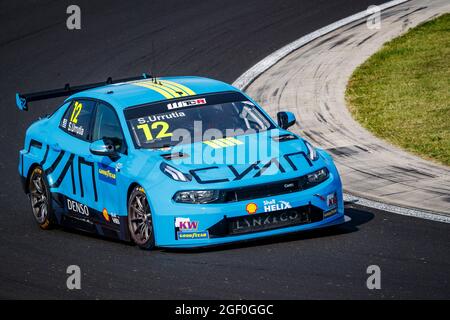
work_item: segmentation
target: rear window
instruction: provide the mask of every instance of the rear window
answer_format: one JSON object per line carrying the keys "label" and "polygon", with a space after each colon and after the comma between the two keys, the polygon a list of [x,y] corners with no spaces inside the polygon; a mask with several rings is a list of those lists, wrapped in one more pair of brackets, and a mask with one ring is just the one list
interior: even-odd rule
{"label": "rear window", "polygon": [[61,120],[60,124],[60,128],[69,134],[83,140],[90,140],[90,126],[94,109],[96,102],[88,100],[74,100],[71,104],[67,109],[64,115]]}

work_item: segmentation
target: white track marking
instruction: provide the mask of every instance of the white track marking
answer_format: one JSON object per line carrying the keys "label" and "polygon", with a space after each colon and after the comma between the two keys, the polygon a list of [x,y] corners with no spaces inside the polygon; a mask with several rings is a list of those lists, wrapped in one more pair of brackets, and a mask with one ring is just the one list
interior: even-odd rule
{"label": "white track marking", "polygon": [[434,222],[450,223],[450,217],[445,215],[437,214],[439,213],[421,211],[416,209],[406,208],[375,201],[364,198],[359,197],[348,194],[344,194],[344,201],[355,202],[355,204],[360,205],[366,207],[373,208],[389,212],[407,216],[429,220],[436,221]]}
{"label": "white track marking", "polygon": [[[256,64],[244,73],[236,80],[232,83],[237,88],[244,90],[259,76],[289,54],[312,41],[346,25],[371,15],[371,13],[365,10],[319,29],[302,37],[274,52]],[[450,217],[442,214],[417,210],[379,202],[355,196],[348,194],[344,194],[344,201],[353,201],[362,206],[373,208],[397,214],[444,223],[450,223]],[[410,0],[395,0],[383,4],[378,7],[382,11],[409,1]]]}
{"label": "white track marking", "polygon": [[[261,74],[289,54],[306,44],[326,34],[342,27],[348,24],[371,15],[372,13],[365,11],[363,11],[333,23],[317,30],[304,36],[289,44],[274,52],[256,64],[244,73],[236,80],[233,82],[233,86],[243,90]],[[379,5],[381,11],[406,2],[410,0],[395,0]]]}

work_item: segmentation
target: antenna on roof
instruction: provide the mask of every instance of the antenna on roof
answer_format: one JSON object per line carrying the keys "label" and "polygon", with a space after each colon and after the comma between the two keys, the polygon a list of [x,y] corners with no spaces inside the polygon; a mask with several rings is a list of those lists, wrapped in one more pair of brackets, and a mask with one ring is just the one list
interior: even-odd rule
{"label": "antenna on roof", "polygon": [[156,83],[156,75],[155,68],[156,70],[154,63],[154,41],[152,38],[151,47],[151,62],[152,78],[152,82],[155,83]]}

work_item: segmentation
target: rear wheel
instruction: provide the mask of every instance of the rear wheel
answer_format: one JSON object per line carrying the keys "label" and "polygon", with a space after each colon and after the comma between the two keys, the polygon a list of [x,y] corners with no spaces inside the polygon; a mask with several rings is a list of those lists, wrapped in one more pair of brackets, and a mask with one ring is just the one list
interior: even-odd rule
{"label": "rear wheel", "polygon": [[33,215],[40,228],[47,230],[55,225],[53,218],[53,212],[51,206],[51,196],[49,188],[42,168],[38,166],[33,169],[30,175],[29,182],[29,191],[31,207]]}
{"label": "rear wheel", "polygon": [[132,192],[129,198],[128,205],[128,224],[131,237],[134,242],[142,249],[150,250],[155,246],[152,216],[147,197],[142,187],[137,186]]}

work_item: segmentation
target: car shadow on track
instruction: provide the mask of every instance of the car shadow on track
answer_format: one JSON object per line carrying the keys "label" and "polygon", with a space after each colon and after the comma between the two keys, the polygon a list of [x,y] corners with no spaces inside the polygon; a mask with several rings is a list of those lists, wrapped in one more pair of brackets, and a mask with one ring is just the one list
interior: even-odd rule
{"label": "car shadow on track", "polygon": [[204,253],[214,251],[219,251],[228,250],[251,247],[302,240],[344,235],[358,231],[360,226],[367,223],[373,219],[375,215],[372,212],[351,206],[346,207],[345,214],[352,219],[348,222],[341,225],[333,226],[321,229],[296,232],[283,235],[278,235],[260,239],[255,239],[226,244],[221,244],[213,246],[194,248],[162,248],[161,251],[175,253]]}
{"label": "car shadow on track", "polygon": [[[345,208],[345,213],[352,220],[344,224],[320,229],[303,231],[281,235],[273,236],[261,239],[255,239],[226,244],[220,244],[212,246],[196,248],[162,248],[156,249],[157,251],[171,253],[203,253],[215,251],[231,250],[235,249],[260,246],[272,244],[327,237],[344,235],[358,231],[360,226],[369,222],[375,217],[374,213],[356,206],[350,206]],[[57,227],[61,231],[90,238],[103,240],[111,243],[115,243],[131,247],[135,246],[133,243],[105,237],[80,230],[64,227]]]}

